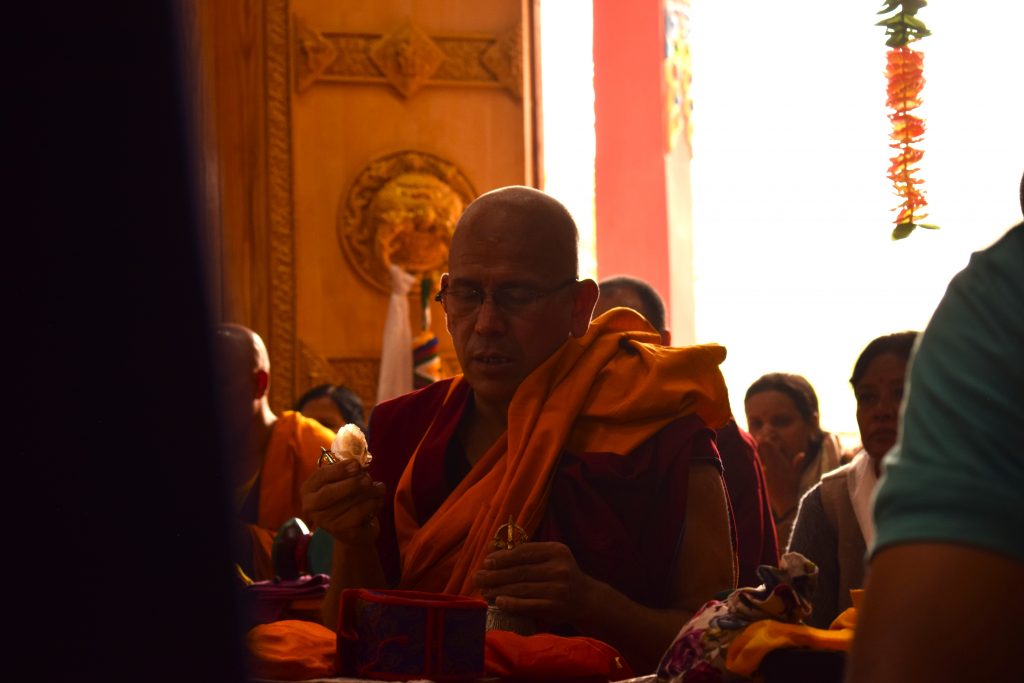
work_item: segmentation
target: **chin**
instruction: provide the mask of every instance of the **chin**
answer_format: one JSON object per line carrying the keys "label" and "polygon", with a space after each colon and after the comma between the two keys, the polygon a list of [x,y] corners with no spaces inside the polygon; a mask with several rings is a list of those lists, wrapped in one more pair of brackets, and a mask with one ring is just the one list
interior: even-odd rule
{"label": "chin", "polygon": [[466,378],[472,388],[476,400],[492,404],[509,403],[515,393],[515,389],[509,389],[507,385],[503,383],[499,384],[484,378],[467,375]]}

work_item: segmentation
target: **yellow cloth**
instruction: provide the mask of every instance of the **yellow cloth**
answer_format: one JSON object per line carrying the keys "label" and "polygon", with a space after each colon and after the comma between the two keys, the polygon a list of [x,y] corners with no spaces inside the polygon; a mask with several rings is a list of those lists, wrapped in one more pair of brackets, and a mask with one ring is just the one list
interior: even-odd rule
{"label": "yellow cloth", "polygon": [[273,539],[282,525],[291,517],[302,517],[301,485],[317,467],[321,447],[330,448],[335,434],[318,422],[293,411],[285,411],[274,423],[261,467],[259,485],[258,515],[256,525],[246,525],[252,539],[253,557],[253,579],[260,580],[273,578],[271,551]]}
{"label": "yellow cloth", "polygon": [[[484,456],[421,528],[413,505],[411,476],[419,449],[413,455],[397,487],[395,509],[397,538],[402,557],[402,588],[465,595],[476,593],[471,579],[491,550],[494,533],[512,517],[531,535],[544,515],[549,485],[562,450],[627,453],[676,419],[696,412],[712,429],[725,423],[730,416],[726,386],[718,366],[726,356],[725,348],[715,345],[673,348],[658,346],[659,337],[633,310],[613,309],[596,319],[582,338],[570,340],[523,381],[509,406],[508,431]],[[460,376],[452,385],[446,400],[450,400],[458,383],[466,380]]]}
{"label": "yellow cloth", "polygon": [[806,625],[785,623],[767,619],[755,622],[743,630],[729,645],[725,666],[731,672],[750,677],[759,667],[764,657],[774,650],[786,648],[808,648],[817,650],[848,651],[853,641],[856,621],[856,608],[851,607],[839,615],[828,630],[814,628]]}

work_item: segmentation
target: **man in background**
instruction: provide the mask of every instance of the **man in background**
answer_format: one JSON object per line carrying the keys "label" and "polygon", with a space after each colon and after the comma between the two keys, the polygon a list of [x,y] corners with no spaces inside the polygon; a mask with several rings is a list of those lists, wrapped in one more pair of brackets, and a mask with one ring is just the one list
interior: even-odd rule
{"label": "man in background", "polygon": [[301,516],[301,485],[316,467],[321,447],[330,448],[335,434],[315,420],[288,410],[279,416],[275,415],[269,405],[270,364],[266,346],[258,334],[242,325],[224,324],[215,329],[216,373],[221,401],[229,479],[233,493],[233,508],[242,527],[238,531],[237,563],[254,580],[271,579],[274,574],[271,557],[273,539],[279,529],[289,518]]}

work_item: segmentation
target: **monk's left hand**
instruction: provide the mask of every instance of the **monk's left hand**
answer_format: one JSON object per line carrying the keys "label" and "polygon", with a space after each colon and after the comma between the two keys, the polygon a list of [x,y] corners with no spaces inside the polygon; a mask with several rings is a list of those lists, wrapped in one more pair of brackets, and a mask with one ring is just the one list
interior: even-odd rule
{"label": "monk's left hand", "polygon": [[594,596],[593,585],[596,581],[580,570],[570,549],[564,544],[553,542],[530,542],[512,549],[495,551],[486,557],[483,569],[476,573],[474,580],[483,597],[504,611],[525,614],[552,624],[576,623],[585,618],[589,608],[589,599]]}

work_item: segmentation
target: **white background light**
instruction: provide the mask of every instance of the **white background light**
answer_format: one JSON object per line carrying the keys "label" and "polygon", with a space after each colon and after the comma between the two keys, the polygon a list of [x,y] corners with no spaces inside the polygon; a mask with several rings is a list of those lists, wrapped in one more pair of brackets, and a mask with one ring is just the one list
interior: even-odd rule
{"label": "white background light", "polygon": [[885,40],[883,28],[873,26],[881,2],[817,2],[804,8],[754,0],[723,2],[694,0],[692,7],[693,96],[695,128],[693,170],[697,339],[727,345],[730,356],[723,367],[740,424],[745,424],[741,397],[751,382],[765,372],[786,371],[806,375],[820,395],[822,428],[844,433],[844,441],[857,441],[855,402],[847,380],[858,353],[876,335],[925,327],[950,278],[966,264],[971,252],[988,245],[1022,219],[1017,193],[1024,165],[1024,66],[1019,35],[1024,22],[1024,3],[1016,1],[932,2],[918,13],[934,34],[911,46],[924,52],[925,153],[920,173],[929,202],[927,222],[942,225],[941,231],[918,231],[902,242],[889,241],[897,198],[885,176],[890,155],[885,104]]}

